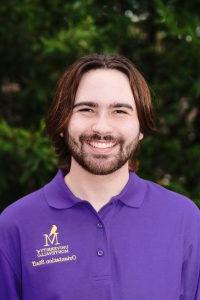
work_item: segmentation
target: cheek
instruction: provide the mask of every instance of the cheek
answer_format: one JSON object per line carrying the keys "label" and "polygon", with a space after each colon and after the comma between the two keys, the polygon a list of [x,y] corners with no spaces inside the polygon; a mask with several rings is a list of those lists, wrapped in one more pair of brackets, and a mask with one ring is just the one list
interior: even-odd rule
{"label": "cheek", "polygon": [[122,123],[120,128],[121,128],[120,130],[123,135],[128,136],[131,138],[135,137],[139,134],[140,130],[139,123],[138,121],[133,121],[135,122],[124,122]]}
{"label": "cheek", "polygon": [[86,134],[91,134],[92,130],[92,126],[94,123],[94,119],[90,118],[88,118],[80,116],[75,116],[71,118],[69,123],[68,125],[68,129],[69,133],[74,135],[75,136],[85,133]]}
{"label": "cheek", "polygon": [[[126,138],[131,140],[136,137],[139,133],[140,128],[139,127],[139,122],[137,119],[131,120],[127,120],[123,119],[125,120],[115,120],[112,125],[112,131],[113,136],[122,136]],[[68,130],[69,134],[73,136],[75,138],[84,132],[90,132],[91,122],[86,120],[82,120],[81,118],[74,118],[72,117],[68,125]]]}
{"label": "cheek", "polygon": [[74,136],[74,137],[79,134],[84,130],[83,122],[80,122],[79,120],[72,118],[69,123],[68,126],[68,130],[69,134]]}

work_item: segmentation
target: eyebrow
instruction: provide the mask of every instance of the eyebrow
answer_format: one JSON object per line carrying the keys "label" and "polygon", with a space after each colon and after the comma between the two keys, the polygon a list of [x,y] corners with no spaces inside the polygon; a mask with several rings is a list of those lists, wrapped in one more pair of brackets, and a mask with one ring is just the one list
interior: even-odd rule
{"label": "eyebrow", "polygon": [[[121,107],[127,108],[133,111],[134,110],[132,106],[130,104],[126,103],[123,103],[115,102],[111,104],[110,103],[109,108],[120,108],[118,107],[122,108]],[[85,102],[81,102],[74,104],[74,109],[75,107],[84,106],[95,107],[95,108],[99,106],[98,103],[89,101],[83,101]]]}

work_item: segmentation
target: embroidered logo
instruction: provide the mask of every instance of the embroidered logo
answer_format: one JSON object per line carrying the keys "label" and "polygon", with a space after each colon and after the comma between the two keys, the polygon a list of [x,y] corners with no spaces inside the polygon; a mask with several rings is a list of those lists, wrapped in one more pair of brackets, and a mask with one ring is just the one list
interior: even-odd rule
{"label": "embroidered logo", "polygon": [[57,257],[52,257],[53,256],[62,255],[68,253],[69,253],[69,246],[67,245],[61,245],[58,238],[59,233],[58,230],[58,226],[54,224],[55,225],[52,225],[49,231],[49,235],[48,233],[43,234],[44,240],[43,248],[37,249],[36,250],[36,256],[39,258],[47,257],[51,256],[52,258],[48,259],[42,259],[38,261],[32,261],[32,266],[38,266],[53,263],[65,262],[70,261],[74,261],[78,258],[75,254],[66,256],[64,258],[63,256]]}

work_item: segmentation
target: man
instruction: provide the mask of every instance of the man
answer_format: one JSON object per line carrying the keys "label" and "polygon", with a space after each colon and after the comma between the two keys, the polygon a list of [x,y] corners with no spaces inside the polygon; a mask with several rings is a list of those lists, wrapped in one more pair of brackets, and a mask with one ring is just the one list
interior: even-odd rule
{"label": "man", "polygon": [[47,132],[54,145],[58,160],[59,169],[55,177],[43,187],[17,201],[5,210],[0,217],[1,238],[0,243],[0,300],[18,299],[35,300],[95,300],[200,300],[200,211],[190,199],[136,176],[135,153],[140,142],[147,133],[155,129],[153,109],[147,84],[142,76],[131,62],[124,57],[116,55],[103,55],[93,54],[79,59],[65,71],[57,86],[55,96],[46,119]]}

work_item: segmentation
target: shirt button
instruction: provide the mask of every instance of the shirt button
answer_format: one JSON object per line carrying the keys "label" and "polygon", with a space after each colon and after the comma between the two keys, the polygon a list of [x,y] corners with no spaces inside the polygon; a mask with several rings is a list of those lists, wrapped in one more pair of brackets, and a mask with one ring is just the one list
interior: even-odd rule
{"label": "shirt button", "polygon": [[101,223],[97,223],[97,227],[100,228],[104,227],[103,226]]}
{"label": "shirt button", "polygon": [[100,256],[100,257],[104,255],[104,251],[100,249],[97,251],[97,255]]}

